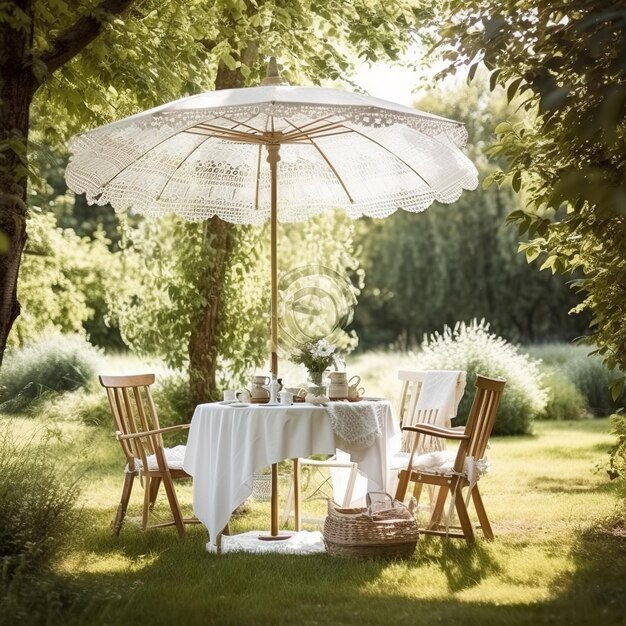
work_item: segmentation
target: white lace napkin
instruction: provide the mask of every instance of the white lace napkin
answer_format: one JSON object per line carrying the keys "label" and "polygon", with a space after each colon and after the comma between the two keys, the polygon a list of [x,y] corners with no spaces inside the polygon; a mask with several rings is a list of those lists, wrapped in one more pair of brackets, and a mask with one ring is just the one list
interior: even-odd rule
{"label": "white lace napkin", "polygon": [[352,448],[366,448],[372,446],[377,438],[382,437],[381,425],[384,417],[384,406],[376,402],[362,401],[357,403],[339,402],[331,402],[326,405],[332,427],[336,435]]}

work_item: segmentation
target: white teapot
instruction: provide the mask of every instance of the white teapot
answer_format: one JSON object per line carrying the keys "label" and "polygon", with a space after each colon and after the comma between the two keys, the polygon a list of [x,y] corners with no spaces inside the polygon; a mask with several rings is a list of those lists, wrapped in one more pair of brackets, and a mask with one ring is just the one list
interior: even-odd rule
{"label": "white teapot", "polygon": [[270,402],[270,393],[267,387],[270,382],[270,377],[263,375],[256,375],[251,377],[250,381],[251,385],[250,392],[250,399],[252,403],[257,403],[257,404]]}

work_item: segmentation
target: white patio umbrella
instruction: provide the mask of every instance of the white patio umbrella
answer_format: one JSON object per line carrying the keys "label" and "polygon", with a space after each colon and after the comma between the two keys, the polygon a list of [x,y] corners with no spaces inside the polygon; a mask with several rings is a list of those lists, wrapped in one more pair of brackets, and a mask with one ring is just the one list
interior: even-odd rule
{"label": "white patio umbrella", "polygon": [[[104,126],[75,137],[70,144],[72,155],[65,174],[68,185],[75,193],[85,193],[88,203],[110,204],[117,210],[130,209],[150,217],[173,213],[190,221],[201,221],[216,215],[231,223],[260,224],[270,219],[271,245],[271,375],[278,375],[278,333],[277,222],[298,222],[327,210],[341,208],[351,217],[385,217],[400,209],[419,213],[435,202],[452,203],[464,190],[477,188],[477,170],[461,150],[466,140],[466,130],[461,123],[387,101],[337,89],[284,85],[273,58],[261,87],[220,90],[187,97]],[[278,533],[276,469],[273,465],[272,537]]]}
{"label": "white patio umbrella", "polygon": [[276,223],[303,221],[328,209],[343,208],[350,217],[385,217],[400,209],[419,213],[436,201],[447,203],[457,200],[463,190],[477,187],[477,170],[461,150],[467,137],[464,124],[373,97],[335,89],[284,85],[272,60],[262,87],[213,91],[184,98],[79,135],[69,144],[72,155],[66,171],[67,184],[75,193],[85,193],[88,203],[110,204],[117,210],[131,209],[151,217],[172,213],[191,221],[201,221],[216,215],[231,223],[258,224],[271,220],[271,371],[275,377],[278,370]]}

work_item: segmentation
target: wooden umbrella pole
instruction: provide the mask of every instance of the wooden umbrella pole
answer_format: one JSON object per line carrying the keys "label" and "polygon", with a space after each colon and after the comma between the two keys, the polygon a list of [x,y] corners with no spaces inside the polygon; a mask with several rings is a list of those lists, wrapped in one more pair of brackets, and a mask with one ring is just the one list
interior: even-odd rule
{"label": "wooden umbrella pole", "polygon": [[[270,166],[271,200],[270,228],[271,270],[271,373],[273,378],[277,378],[278,370],[278,357],[277,353],[278,341],[278,295],[277,246],[277,169],[280,158],[279,151],[279,144],[267,144],[268,155],[267,160]],[[271,539],[287,539],[288,535],[279,536],[278,511],[278,479],[277,464],[272,464],[271,471]]]}
{"label": "wooden umbrella pole", "polygon": [[267,149],[268,153],[267,160],[270,166],[271,198],[270,230],[271,276],[271,371],[272,377],[277,377],[278,373],[278,356],[277,352],[278,344],[278,283],[277,256],[277,178],[278,161],[280,161],[279,144],[268,144]]}

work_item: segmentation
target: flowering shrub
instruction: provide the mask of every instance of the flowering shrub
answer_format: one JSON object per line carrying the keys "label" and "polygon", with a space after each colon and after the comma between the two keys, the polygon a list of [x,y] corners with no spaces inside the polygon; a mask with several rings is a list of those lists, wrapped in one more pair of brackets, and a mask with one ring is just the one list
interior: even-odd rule
{"label": "flowering shrub", "polygon": [[502,435],[529,433],[531,421],[545,410],[548,395],[542,385],[542,377],[539,369],[540,361],[531,359],[529,355],[519,353],[518,348],[489,331],[489,323],[474,320],[469,324],[457,323],[454,328],[444,327],[443,333],[436,333],[424,339],[417,358],[420,369],[455,369],[467,371],[467,388],[460,405],[455,425],[465,423],[474,394],[474,385],[477,374],[493,377],[500,376],[508,381],[503,393],[493,432]]}
{"label": "flowering shrub", "polygon": [[337,366],[340,360],[340,355],[338,354],[336,346],[323,338],[313,342],[308,342],[302,346],[298,352],[291,356],[290,360],[294,363],[304,365],[309,372],[322,372],[332,365]]}

